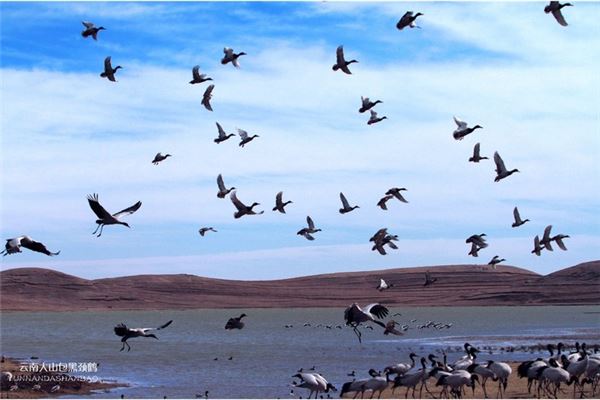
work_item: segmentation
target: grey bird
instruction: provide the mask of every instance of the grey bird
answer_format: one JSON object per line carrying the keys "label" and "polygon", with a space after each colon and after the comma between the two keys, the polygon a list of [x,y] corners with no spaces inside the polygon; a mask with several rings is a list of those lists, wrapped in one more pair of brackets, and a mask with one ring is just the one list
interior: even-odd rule
{"label": "grey bird", "polygon": [[524,224],[529,221],[531,220],[527,219],[523,220],[521,218],[517,207],[516,206],[513,210],[514,221],[511,226],[514,228],[514,227],[518,227]]}
{"label": "grey bird", "polygon": [[193,79],[188,83],[191,84],[197,84],[202,83],[206,81],[213,80],[213,79],[209,77],[205,74],[200,74],[199,69],[199,65],[197,65],[193,67],[192,71]]}
{"label": "grey bird", "polygon": [[105,58],[104,63],[104,72],[101,73],[100,76],[109,80],[113,82],[116,82],[115,75],[118,69],[124,68],[119,65],[114,68],[112,68],[111,61],[111,56],[109,56]]}
{"label": "grey bird", "polygon": [[96,221],[98,225],[96,229],[92,234],[96,234],[99,229],[100,231],[96,237],[101,237],[104,225],[110,225],[119,224],[130,227],[127,223],[120,221],[119,218],[123,216],[135,213],[142,205],[141,201],[139,201],[133,205],[116,213],[111,215],[99,202],[98,195],[94,193],[93,195],[88,195],[87,199],[91,209],[96,214],[98,218]]}
{"label": "grey bird", "polygon": [[402,30],[407,27],[414,28],[419,28],[421,27],[417,26],[415,22],[416,18],[424,14],[418,12],[415,14],[411,11],[407,11],[398,22],[396,25],[397,29]]}
{"label": "grey bird", "polygon": [[377,205],[378,206],[383,210],[387,210],[387,204],[386,204],[390,199],[394,198],[394,196],[390,194],[383,196],[378,202]]}
{"label": "grey bird", "polygon": [[207,110],[212,111],[213,111],[210,101],[212,97],[212,93],[214,89],[215,84],[210,84],[206,89],[203,95],[203,98],[201,103]]}
{"label": "grey bird", "polygon": [[378,113],[371,109],[370,112],[370,117],[368,121],[367,122],[368,125],[371,125],[380,122],[385,119],[387,119],[387,117],[386,116],[380,117],[378,117]]}
{"label": "grey bird", "polygon": [[203,238],[207,232],[211,231],[216,233],[218,231],[211,227],[203,227],[199,229],[199,233]]}
{"label": "grey bird", "polygon": [[282,198],[283,192],[281,191],[277,193],[276,198],[276,202],[275,207],[273,207],[272,211],[278,211],[285,214],[285,206],[294,202],[290,201],[292,200],[284,202]]}
{"label": "grey bird", "polygon": [[252,209],[256,206],[261,204],[256,202],[255,202],[248,206],[241,202],[237,197],[236,191],[233,191],[230,195],[230,199],[237,210],[234,214],[234,218],[238,219],[246,215],[259,215],[264,213],[264,211],[256,212]]}
{"label": "grey bird", "polygon": [[172,156],[169,154],[163,155],[161,152],[157,153],[152,162],[152,164],[157,165],[161,162],[165,160],[167,158]]}
{"label": "grey bird", "polygon": [[568,25],[562,14],[561,9],[567,6],[574,6],[570,3],[566,3],[562,4],[558,1],[551,1],[546,7],[545,5],[544,11],[546,14],[551,13],[559,24],[562,26],[568,26]]}
{"label": "grey bird", "polygon": [[345,196],[341,191],[340,193],[340,199],[342,203],[342,208],[339,209],[339,213],[342,214],[348,213],[359,207],[358,205],[354,206],[350,206]]}
{"label": "grey bird", "polygon": [[131,348],[127,342],[127,340],[137,337],[150,337],[158,340],[158,337],[154,334],[149,332],[157,330],[161,330],[169,326],[173,321],[171,320],[166,323],[156,328],[128,328],[125,324],[121,323],[114,328],[114,331],[116,335],[121,337],[122,347],[120,351],[123,351],[126,344],[129,352]]}
{"label": "grey bird", "polygon": [[21,247],[23,247],[36,252],[42,253],[48,256],[55,256],[60,254],[60,251],[56,252],[52,252],[47,249],[43,243],[35,241],[28,236],[25,235],[14,238],[6,239],[5,249],[0,253],[4,256],[17,253],[21,253]]}
{"label": "grey bird", "polygon": [[218,130],[218,136],[215,140],[214,138],[214,142],[218,144],[232,137],[236,135],[234,133],[228,134],[225,132],[221,125],[217,122],[216,121],[216,125]]}
{"label": "grey bird", "polygon": [[400,192],[402,191],[406,191],[408,189],[404,188],[397,188],[393,187],[395,188],[391,188],[384,194],[388,195],[392,195],[400,201],[406,203],[408,203],[408,201],[402,196]]}
{"label": "grey bird", "polygon": [[516,172],[521,172],[517,169],[509,170],[508,171],[502,159],[497,151],[494,154],[494,161],[496,165],[496,173],[497,175],[493,181],[498,182],[503,179],[511,175]]}
{"label": "grey bird", "polygon": [[336,54],[336,62],[337,63],[332,66],[333,71],[341,70],[345,73],[348,74],[352,74],[348,67],[349,64],[354,63],[358,63],[358,61],[353,59],[354,60],[347,61],[345,60],[343,46],[341,45],[337,47]]}
{"label": "grey bird", "polygon": [[240,129],[238,129],[238,133],[241,139],[241,140],[239,144],[240,147],[244,147],[244,145],[248,143],[254,139],[255,138],[259,137],[259,135],[257,135],[249,136],[247,131]]}
{"label": "grey bird", "polygon": [[363,113],[369,110],[379,103],[383,103],[382,101],[378,100],[374,102],[370,101],[371,100],[367,97],[362,97],[361,95],[361,106],[359,110],[359,113]]}
{"label": "grey bird", "polygon": [[488,265],[492,266],[495,270],[496,269],[496,265],[500,264],[502,262],[507,260],[505,259],[500,259],[498,255],[495,255],[488,263]]}
{"label": "grey bird", "polygon": [[239,68],[239,65],[238,58],[243,55],[247,54],[244,52],[237,53],[237,54],[233,52],[233,49],[226,47],[223,50],[224,54],[223,58],[221,60],[221,64],[225,65],[230,62],[237,68]]}
{"label": "grey bird", "polygon": [[314,240],[313,234],[322,230],[318,228],[315,228],[315,224],[310,216],[307,216],[306,220],[307,222],[307,227],[303,228],[297,232],[297,236],[298,235],[304,236],[307,240]]}
{"label": "grey bird", "polygon": [[223,174],[219,174],[217,178],[217,182],[219,190],[218,194],[217,192],[217,197],[222,199],[223,198],[232,191],[236,189],[235,187],[232,187],[228,189],[225,186],[222,175]]}
{"label": "grey bird", "polygon": [[468,127],[466,122],[459,119],[455,116],[454,115],[454,120],[457,126],[457,127],[453,133],[453,137],[457,140],[461,140],[466,136],[470,134],[477,129],[479,129],[483,127],[479,125],[475,125],[475,126],[470,128]]}
{"label": "grey bird", "polygon": [[95,27],[94,23],[87,21],[82,21],[82,25],[83,24],[85,28],[81,33],[82,37],[86,38],[90,36],[95,40],[97,40],[98,31],[107,29],[102,26],[98,27]]}
{"label": "grey bird", "polygon": [[469,162],[479,163],[479,161],[486,159],[488,159],[488,157],[481,157],[480,154],[480,143],[476,143],[473,150],[473,156],[469,158]]}

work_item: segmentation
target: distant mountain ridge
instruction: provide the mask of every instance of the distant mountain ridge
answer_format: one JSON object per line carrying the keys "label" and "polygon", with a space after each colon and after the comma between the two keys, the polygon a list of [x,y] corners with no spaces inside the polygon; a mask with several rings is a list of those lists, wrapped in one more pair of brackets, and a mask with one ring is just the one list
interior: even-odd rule
{"label": "distant mountain ridge", "polygon": [[[241,281],[207,278],[188,274],[166,275],[144,275],[88,280],[48,269],[36,268],[18,268],[0,272],[0,310],[7,311],[139,310],[164,309],[284,307],[343,307],[355,302],[361,303],[382,302],[388,305],[407,306],[508,306],[531,305],[581,305],[600,304],[600,259],[561,270],[545,276],[520,268],[509,266],[499,266],[496,271],[485,265],[460,265],[389,269],[374,271],[335,273],[268,281]],[[381,293],[375,289],[381,277],[395,286]],[[423,287],[425,270],[439,280],[429,287]]]}

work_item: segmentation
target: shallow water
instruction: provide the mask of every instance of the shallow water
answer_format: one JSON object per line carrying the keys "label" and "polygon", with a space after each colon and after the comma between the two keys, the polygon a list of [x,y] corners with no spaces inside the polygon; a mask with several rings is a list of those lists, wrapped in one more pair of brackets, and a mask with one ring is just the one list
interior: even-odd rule
{"label": "shallow water", "polygon": [[[394,319],[411,327],[403,337],[383,336],[380,327],[374,325],[374,330],[361,329],[364,343],[360,344],[351,329],[334,327],[343,324],[343,309],[272,309],[100,312],[24,313],[2,313],[0,318],[2,354],[22,358],[39,357],[39,361],[58,362],[99,362],[97,377],[130,383],[130,387],[116,389],[108,393],[98,393],[93,397],[144,397],[163,398],[192,397],[209,389],[211,398],[277,397],[289,398],[291,377],[300,368],[308,369],[313,366],[338,388],[349,379],[347,373],[355,369],[358,376],[365,376],[369,368],[383,369],[387,364],[408,361],[408,354],[413,351],[420,355],[439,352],[443,348],[450,350],[449,362],[462,355],[454,350],[467,341],[478,347],[493,346],[491,355],[486,348],[480,357],[498,360],[520,360],[533,358],[529,352],[503,352],[503,347],[562,341],[572,343],[576,340],[600,344],[600,306],[573,307],[452,307],[392,308],[389,315],[400,312]],[[121,321],[132,327],[158,326],[170,319],[175,320],[171,326],[157,334],[160,340],[139,338],[129,340],[131,352],[119,352],[121,344],[112,328]],[[228,318],[246,312],[246,327],[240,331],[224,331],[224,325]],[[454,324],[450,329],[417,328],[429,320]],[[331,329],[315,326],[319,324],[332,325]],[[308,322],[313,326],[303,327]]]}

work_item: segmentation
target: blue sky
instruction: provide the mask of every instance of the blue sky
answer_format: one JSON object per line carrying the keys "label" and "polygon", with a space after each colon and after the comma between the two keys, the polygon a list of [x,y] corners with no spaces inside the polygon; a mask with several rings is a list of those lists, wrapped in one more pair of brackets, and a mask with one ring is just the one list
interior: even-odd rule
{"label": "blue sky", "polygon": [[[564,28],[543,12],[543,3],[347,3],[325,2],[281,3],[2,3],[1,7],[2,181],[0,232],[4,238],[27,234],[62,253],[55,259],[29,252],[2,258],[2,270],[22,266],[49,267],[87,278],[149,273],[187,273],[233,279],[268,279],[327,272],[447,264],[485,263],[497,253],[511,264],[544,273],[599,257],[600,242],[598,193],[600,142],[598,116],[600,34],[598,26],[599,3],[578,3],[564,12],[570,25]],[[100,239],[91,235],[95,220],[85,196],[96,191],[107,210],[115,212],[141,199],[142,209],[126,219],[133,228],[108,226]],[[216,198],[216,176],[221,172],[243,202],[259,201],[265,215],[234,220],[232,203]],[[531,256],[532,239],[548,224],[568,235],[567,250]],[[523,171],[495,184],[493,162],[467,163],[474,144],[479,142],[486,157],[498,150],[509,167]],[[399,250],[384,257],[369,250],[368,238],[384,225],[400,237]],[[214,79],[213,114],[199,106],[205,85],[188,85],[195,64]],[[242,150],[234,139],[215,146],[216,120],[230,133],[238,127],[261,136]],[[384,100],[376,109],[389,119],[367,127],[367,116],[358,113],[361,95]],[[409,204],[391,203],[387,213],[374,206],[385,191],[393,186],[406,187]],[[331,71],[337,45],[343,44],[348,58],[358,59],[351,76]],[[485,128],[459,142],[452,140],[453,115]],[[477,259],[467,256],[466,236],[486,231],[490,245]],[[398,31],[395,24],[407,9],[425,13],[418,21],[422,29]],[[219,64],[225,45],[246,53],[239,70]],[[323,230],[312,243],[296,235],[308,214]],[[114,84],[98,77],[107,56],[122,67]],[[96,41],[81,38],[82,19],[107,27]],[[286,216],[271,212],[277,191],[293,201]],[[347,215],[338,214],[340,191],[361,208]],[[532,222],[517,229],[511,228],[513,206]],[[149,163],[158,151],[174,155],[158,167]],[[213,225],[219,232],[201,239],[196,229]]]}

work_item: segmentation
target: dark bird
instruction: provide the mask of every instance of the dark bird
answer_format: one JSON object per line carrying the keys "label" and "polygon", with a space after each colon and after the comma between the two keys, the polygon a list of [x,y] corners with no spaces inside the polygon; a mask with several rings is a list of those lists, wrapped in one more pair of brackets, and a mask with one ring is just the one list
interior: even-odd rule
{"label": "dark bird", "polygon": [[473,150],[473,156],[469,158],[469,162],[479,163],[480,160],[488,159],[488,157],[481,157],[480,154],[480,143],[476,143]]}
{"label": "dark bird", "polygon": [[372,252],[376,250],[382,255],[386,255],[387,254],[384,247],[386,245],[393,249],[399,248],[392,242],[398,240],[398,235],[392,235],[387,233],[387,228],[382,228],[375,233],[369,240],[375,243],[372,248]]}
{"label": "dark bird", "polygon": [[121,342],[123,343],[122,347],[120,351],[123,351],[126,344],[128,348],[127,352],[131,349],[127,341],[132,338],[139,337],[149,337],[154,338],[158,340],[158,337],[154,334],[149,332],[157,330],[161,330],[169,326],[173,321],[171,320],[163,325],[157,328],[129,328],[124,324],[122,323],[116,326],[114,329],[115,334],[122,337]]}
{"label": "dark bird", "polygon": [[115,75],[118,69],[123,68],[119,65],[114,68],[112,68],[111,63],[111,57],[109,56],[105,58],[104,63],[104,72],[101,73],[100,76],[109,80],[113,82],[116,82]]}
{"label": "dark bird", "polygon": [[545,248],[544,246],[540,244],[540,240],[538,235],[536,235],[534,239],[534,249],[530,252],[533,254],[537,254],[535,255],[540,256],[541,254],[541,250]]}
{"label": "dark bird", "polygon": [[567,251],[567,249],[565,245],[564,244],[563,239],[571,237],[569,235],[559,234],[555,236],[554,235],[551,240],[556,242],[560,249],[564,251]]}
{"label": "dark bird", "polygon": [[478,257],[478,252],[481,248],[476,245],[475,243],[471,243],[471,248],[468,254],[474,257]]}
{"label": "dark bird", "polygon": [[247,54],[244,52],[237,53],[237,54],[233,52],[233,49],[226,47],[223,50],[224,54],[223,58],[221,60],[221,64],[225,65],[230,62],[237,68],[239,68],[238,58],[243,55]]}
{"label": "dark bird", "polygon": [[165,160],[167,160],[165,159],[172,156],[169,154],[163,155],[161,152],[157,153],[152,162],[152,164],[157,165],[161,162]]}
{"label": "dark bird", "polygon": [[243,321],[242,323],[242,318],[246,317],[247,316],[244,312],[238,317],[233,317],[228,320],[225,326],[225,329],[227,330],[238,329],[243,329],[245,325]]}
{"label": "dark bird", "polygon": [[206,89],[203,95],[203,98],[201,103],[207,110],[212,111],[213,111],[210,101],[212,97],[212,92],[214,88],[214,84],[210,84]]}
{"label": "dark bird", "polygon": [[527,219],[523,220],[521,218],[517,207],[516,206],[513,210],[514,221],[512,225],[512,227],[518,227],[524,224],[529,221],[531,220]]}
{"label": "dark bird", "polygon": [[395,328],[398,323],[393,320],[391,320],[387,322],[385,326],[384,335],[388,335],[391,334],[399,336],[403,335],[404,334]]}
{"label": "dark bird", "polygon": [[406,203],[408,203],[408,201],[402,196],[400,192],[402,191],[406,191],[408,189],[404,188],[391,188],[384,194],[388,195],[392,195],[400,201]]}
{"label": "dark bird", "polygon": [[24,247],[28,249],[33,251],[42,253],[49,256],[55,256],[60,254],[60,251],[56,252],[50,252],[42,243],[35,241],[28,236],[24,235],[16,238],[6,239],[5,249],[0,254],[4,254],[2,255],[5,256],[10,254],[21,253],[21,247]]}
{"label": "dark bird", "polygon": [[82,37],[86,38],[90,36],[95,40],[97,40],[97,35],[100,30],[105,30],[107,29],[102,26],[98,27],[95,27],[94,23],[87,21],[82,21],[82,25],[83,24],[85,28],[81,33]]}
{"label": "dark bird", "polygon": [[216,233],[218,231],[211,227],[203,227],[199,229],[199,233],[203,238],[207,232],[211,231]]}
{"label": "dark bird", "polygon": [[342,214],[348,213],[359,207],[358,205],[354,206],[350,206],[346,198],[342,192],[340,192],[340,199],[342,203],[342,208],[339,209],[339,213]]}
{"label": "dark bird", "polygon": [[484,233],[483,233],[479,235],[475,234],[466,239],[465,243],[472,243],[476,245],[480,248],[484,248],[489,246],[486,242],[486,239],[483,237],[488,236]]}
{"label": "dark bird", "polygon": [[425,282],[423,286],[426,287],[431,285],[437,281],[439,279],[437,278],[432,278],[430,272],[428,271],[426,271],[425,276]]}
{"label": "dark bird", "polygon": [[380,122],[385,119],[387,119],[387,117],[386,116],[380,117],[376,116],[378,115],[375,111],[371,109],[370,112],[370,117],[368,121],[367,122],[368,125],[371,125]]}
{"label": "dark bird", "polygon": [[510,170],[507,170],[503,161],[498,152],[496,151],[494,154],[494,161],[496,165],[496,172],[497,176],[495,177],[494,181],[497,182],[511,175],[516,172],[521,172],[517,169]]}
{"label": "dark bird", "polygon": [[361,106],[359,110],[359,113],[363,113],[369,110],[377,104],[379,103],[383,103],[382,101],[378,100],[374,102],[370,101],[371,100],[367,97],[362,97],[361,95]]}
{"label": "dark bird", "polygon": [[244,145],[248,143],[254,139],[255,138],[259,137],[259,135],[257,135],[249,136],[247,131],[240,129],[238,129],[238,133],[241,139],[241,140],[239,144],[240,147],[244,147]]}
{"label": "dark bird", "polygon": [[236,135],[234,133],[228,134],[225,132],[221,125],[217,122],[216,121],[216,125],[218,130],[218,136],[215,140],[214,138],[214,142],[218,144],[232,137]]}
{"label": "dark bird", "polygon": [[559,24],[562,26],[568,26],[568,25],[562,14],[561,9],[567,6],[574,6],[570,3],[565,3],[561,5],[559,1],[551,1],[546,7],[545,5],[544,11],[546,14],[551,13]]}
{"label": "dark bird", "polygon": [[297,236],[298,235],[304,236],[307,239],[312,241],[315,238],[311,235],[317,232],[321,231],[321,229],[315,228],[314,222],[310,216],[307,216],[306,221],[307,219],[307,227],[303,228],[297,232]]}
{"label": "dark bird", "polygon": [[217,182],[219,190],[218,194],[217,192],[217,197],[222,199],[223,198],[232,191],[236,189],[235,187],[232,187],[228,189],[225,186],[222,175],[220,173],[217,178]]}
{"label": "dark bird", "polygon": [[542,239],[540,240],[540,244],[544,246],[544,248],[548,250],[549,251],[553,251],[553,249],[551,243],[552,239],[551,234],[552,225],[547,225],[544,231],[544,233]]}
{"label": "dark bird", "polygon": [[347,326],[352,327],[360,342],[362,342],[361,338],[361,334],[357,327],[361,324],[370,321],[379,325],[385,329],[386,325],[378,319],[384,319],[389,313],[388,308],[378,303],[368,304],[363,311],[357,303],[354,303],[344,311],[344,318]]}
{"label": "dark bird", "polygon": [[237,198],[236,191],[234,191],[230,194],[230,198],[237,210],[234,214],[234,218],[238,219],[245,215],[259,215],[264,213],[264,211],[257,212],[253,211],[253,208],[261,203],[254,202],[249,207],[244,204]]}
{"label": "dark bird", "polygon": [[387,210],[387,201],[395,197],[392,195],[386,195],[380,199],[377,204],[382,210]]}
{"label": "dark bird", "polygon": [[468,128],[467,123],[461,120],[454,116],[454,120],[457,126],[457,128],[453,133],[453,137],[457,140],[461,140],[466,136],[470,134],[477,129],[482,128],[480,125],[476,125],[472,128]]}
{"label": "dark bird", "polygon": [[98,199],[98,195],[94,193],[93,195],[88,195],[87,199],[92,210],[96,214],[98,218],[96,221],[98,225],[96,229],[92,234],[95,234],[100,228],[100,231],[97,236],[100,237],[104,226],[109,225],[120,224],[125,226],[130,227],[127,223],[119,221],[119,218],[123,216],[135,213],[142,205],[141,201],[139,201],[133,205],[116,213],[112,215],[105,210],[103,206],[99,203]]}
{"label": "dark bird", "polygon": [[333,71],[341,70],[345,73],[347,74],[351,74],[351,72],[348,67],[349,64],[354,63],[358,63],[358,61],[353,59],[354,60],[347,61],[345,60],[343,46],[341,45],[337,47],[336,54],[336,62],[337,63],[332,66]]}
{"label": "dark bird", "polygon": [[418,12],[414,15],[412,11],[407,11],[398,22],[396,25],[397,29],[401,30],[407,27],[414,28],[419,28],[421,27],[417,26],[415,22],[416,18],[424,14]]}
{"label": "dark bird", "polygon": [[496,265],[500,264],[502,262],[507,260],[505,259],[500,259],[498,255],[495,255],[488,263],[488,265],[492,266],[495,270],[496,269]]}
{"label": "dark bird", "polygon": [[199,65],[195,65],[197,66],[194,66],[192,71],[193,79],[188,83],[191,84],[197,84],[202,83],[206,81],[213,80],[213,79],[209,77],[205,74],[200,74],[199,69]]}
{"label": "dark bird", "polygon": [[290,204],[294,203],[290,200],[290,201],[283,202],[282,196],[283,192],[281,191],[277,193],[276,198],[276,203],[272,210],[274,211],[278,211],[285,214],[286,213],[284,207],[289,204]]}

